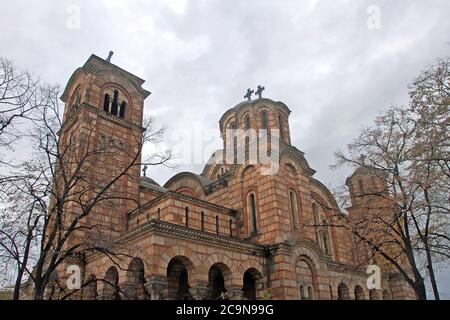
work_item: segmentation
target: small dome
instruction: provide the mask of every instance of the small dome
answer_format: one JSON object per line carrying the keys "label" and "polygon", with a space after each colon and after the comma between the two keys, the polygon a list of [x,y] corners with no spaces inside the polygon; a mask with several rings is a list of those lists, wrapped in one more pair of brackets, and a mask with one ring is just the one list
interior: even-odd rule
{"label": "small dome", "polygon": [[160,186],[157,182],[152,179],[148,177],[141,177],[141,182],[144,182],[158,186]]}

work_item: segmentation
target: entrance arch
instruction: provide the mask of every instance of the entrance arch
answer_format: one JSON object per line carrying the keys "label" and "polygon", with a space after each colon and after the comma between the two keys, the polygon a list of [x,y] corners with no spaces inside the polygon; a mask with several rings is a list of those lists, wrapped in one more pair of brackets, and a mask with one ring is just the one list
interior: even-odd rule
{"label": "entrance arch", "polygon": [[145,270],[143,261],[139,258],[134,258],[130,263],[126,275],[126,294],[128,299],[133,300],[144,300],[149,299],[149,295],[145,287]]}
{"label": "entrance arch", "polygon": [[116,267],[112,266],[107,271],[105,275],[104,280],[103,299],[106,300],[121,300],[119,284],[119,275],[118,271]]}
{"label": "entrance arch", "polygon": [[341,282],[338,286],[338,300],[349,300],[350,298],[349,290],[347,285],[345,283]]}
{"label": "entrance arch", "polygon": [[208,275],[208,284],[210,295],[210,299],[215,300],[219,299],[223,294],[227,293],[226,284],[229,283],[231,276],[231,272],[228,266],[222,263],[215,263],[210,267]]}
{"label": "entrance arch", "polygon": [[193,298],[190,292],[189,277],[189,273],[193,268],[193,264],[187,257],[183,256],[178,256],[171,259],[167,267],[168,299],[173,300],[192,300]]}
{"label": "entrance arch", "polygon": [[243,277],[243,289],[242,289],[244,297],[249,300],[257,300],[258,298],[258,292],[260,288],[262,280],[262,276],[260,272],[256,269],[255,268],[251,268],[247,270],[246,270]]}

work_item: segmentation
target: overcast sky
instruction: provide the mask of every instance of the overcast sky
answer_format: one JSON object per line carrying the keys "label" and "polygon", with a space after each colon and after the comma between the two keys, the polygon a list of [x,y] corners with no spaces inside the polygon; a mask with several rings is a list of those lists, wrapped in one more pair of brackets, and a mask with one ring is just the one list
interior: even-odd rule
{"label": "overcast sky", "polygon": [[[83,64],[92,53],[106,58],[110,49],[115,52],[112,62],[146,80],[145,88],[153,93],[146,102],[146,114],[155,117],[157,123],[167,125],[166,147],[175,147],[174,137],[182,131],[190,132],[201,123],[218,137],[218,120],[225,111],[243,100],[246,89],[261,84],[266,87],[265,97],[285,102],[292,111],[290,122],[292,143],[305,153],[310,166],[317,171],[316,177],[331,187],[343,183],[348,171],[332,172],[328,166],[334,162],[333,153],[356,137],[362,127],[371,123],[375,115],[387,105],[407,103],[407,86],[420,71],[439,57],[449,55],[450,4],[449,0],[384,1],[254,0],[174,0],[30,1],[0,1],[0,56],[14,60],[16,65],[30,71],[45,81],[64,86],[75,69]],[[175,168],[154,168],[149,174],[162,185],[177,172],[188,170],[200,173],[204,165],[187,165],[182,163]],[[450,298],[449,270],[441,272],[443,297]]]}

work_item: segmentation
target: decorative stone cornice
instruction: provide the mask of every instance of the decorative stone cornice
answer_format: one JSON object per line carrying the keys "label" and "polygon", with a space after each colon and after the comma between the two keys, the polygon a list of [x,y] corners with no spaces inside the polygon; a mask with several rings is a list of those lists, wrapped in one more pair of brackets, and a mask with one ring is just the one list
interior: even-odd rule
{"label": "decorative stone cornice", "polygon": [[327,265],[328,269],[334,271],[344,273],[350,273],[356,275],[367,277],[367,274],[365,269],[361,267],[355,266],[353,266],[330,260],[330,261],[327,262]]}
{"label": "decorative stone cornice", "polygon": [[154,219],[128,232],[115,240],[114,243],[118,244],[132,240],[149,234],[149,233],[160,234],[164,236],[174,236],[195,241],[201,241],[206,243],[223,247],[251,252],[255,255],[264,256],[266,246],[255,243],[247,240],[243,240],[227,236],[223,236],[188,228],[175,224],[163,221],[159,221]]}

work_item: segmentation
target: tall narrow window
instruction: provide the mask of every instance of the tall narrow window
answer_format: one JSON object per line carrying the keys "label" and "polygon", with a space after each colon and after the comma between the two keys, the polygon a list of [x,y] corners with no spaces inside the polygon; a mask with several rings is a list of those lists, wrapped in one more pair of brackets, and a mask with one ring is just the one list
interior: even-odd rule
{"label": "tall narrow window", "polygon": [[300,298],[301,300],[305,300],[306,299],[304,286],[302,285],[300,285]]}
{"label": "tall narrow window", "polygon": [[229,221],[229,225],[230,237],[234,236],[233,235],[233,231],[232,226],[233,228],[233,222],[231,218]]}
{"label": "tall narrow window", "polygon": [[189,209],[187,206],[185,209],[185,224],[187,228],[189,225]]}
{"label": "tall narrow window", "polygon": [[313,290],[311,286],[308,286],[308,300],[312,300],[314,299],[313,294]]}
{"label": "tall narrow window", "polygon": [[257,216],[256,205],[256,201],[254,193],[250,193],[248,197],[248,212],[250,216],[250,230],[252,235],[253,235],[257,234],[258,230],[257,229]]}
{"label": "tall narrow window", "polygon": [[127,103],[124,101],[123,101],[120,107],[119,116],[121,118],[125,118],[125,114],[127,106]]}
{"label": "tall narrow window", "polygon": [[319,216],[318,209],[316,203],[313,203],[312,208],[313,206],[313,212],[315,228],[316,240],[317,243],[319,243],[319,222]]}
{"label": "tall narrow window", "polygon": [[264,129],[268,129],[268,121],[267,112],[265,111],[264,110],[261,114],[261,118],[262,124],[261,128]]}
{"label": "tall narrow window", "polygon": [[109,94],[105,94],[104,101],[104,110],[105,112],[109,112],[110,100],[110,96]]}
{"label": "tall narrow window", "polygon": [[282,117],[280,114],[278,117],[279,128],[280,134],[280,139],[283,140],[284,140],[284,129]]}
{"label": "tall narrow window", "polygon": [[201,231],[204,231],[204,221],[205,215],[203,211],[201,213]]}
{"label": "tall narrow window", "polygon": [[216,215],[216,234],[219,234],[219,217],[220,216]]}
{"label": "tall narrow window", "polygon": [[250,117],[248,116],[246,116],[245,121],[245,126],[246,130],[249,130],[251,128]]}
{"label": "tall narrow window", "polygon": [[297,229],[298,219],[298,215],[297,198],[296,193],[292,190],[290,190],[289,193],[290,206],[292,223],[294,229]]}
{"label": "tall narrow window", "polygon": [[[246,132],[245,137],[245,147],[244,145],[245,151],[245,160],[243,161],[249,161],[249,148],[250,136],[249,138],[250,133],[248,132]],[[251,128],[250,118],[251,117],[247,116],[245,118],[245,127],[246,131],[250,130]]]}
{"label": "tall narrow window", "polygon": [[117,116],[118,108],[118,102],[119,94],[118,90],[115,90],[114,92],[114,96],[110,112],[112,114]]}
{"label": "tall narrow window", "polygon": [[329,233],[327,220],[323,220],[322,225],[323,223],[323,242],[324,250],[326,254],[330,254],[329,234]]}
{"label": "tall narrow window", "polygon": [[157,220],[159,221],[161,218],[161,210],[162,209],[158,208],[157,213]]}
{"label": "tall narrow window", "polygon": [[234,163],[237,164],[238,150],[237,151],[238,147],[237,132],[236,130],[237,128],[235,123],[233,123],[231,127],[232,131],[233,141],[233,145],[234,159]]}

